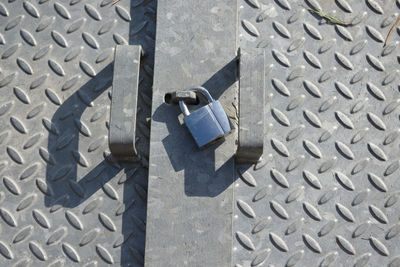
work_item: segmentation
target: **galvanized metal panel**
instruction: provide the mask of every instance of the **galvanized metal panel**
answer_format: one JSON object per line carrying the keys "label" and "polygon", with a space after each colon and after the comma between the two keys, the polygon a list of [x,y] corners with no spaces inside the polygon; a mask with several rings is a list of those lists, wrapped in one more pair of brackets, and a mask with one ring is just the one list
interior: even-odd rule
{"label": "galvanized metal panel", "polygon": [[235,151],[234,134],[227,137],[225,142],[216,144],[203,150],[199,150],[189,132],[178,119],[180,112],[178,107],[164,103],[164,95],[168,92],[202,84],[214,98],[219,99],[221,103],[231,107],[236,93],[236,20],[237,10],[235,1],[182,1],[178,0],[168,1],[158,1],[157,30],[151,137],[146,236],[146,266],[231,266],[232,234],[232,208],[234,168],[233,156]]}
{"label": "galvanized metal panel", "polygon": [[[0,53],[1,57],[0,90],[0,148],[1,184],[0,223],[2,232],[0,239],[0,265],[37,266],[85,266],[103,266],[109,264],[132,266],[143,264],[147,175],[146,164],[149,128],[148,121],[151,89],[154,31],[155,1],[132,1],[132,10],[129,1],[121,1],[114,5],[109,0],[99,1],[14,1],[0,2]],[[138,127],[140,141],[138,145],[142,160],[134,164],[120,165],[109,156],[107,141],[113,54],[115,44],[141,44],[146,53],[141,74]]]}
{"label": "galvanized metal panel", "polygon": [[[400,3],[392,1],[319,1],[315,0],[299,1],[278,0],[269,2],[254,0],[240,1],[241,45],[246,48],[257,47],[266,48],[267,64],[266,88],[267,102],[265,147],[263,159],[256,164],[238,166],[238,179],[235,187],[234,252],[234,261],[237,266],[378,266],[382,265],[399,266],[398,225],[399,206],[398,201],[399,183],[397,177],[399,164],[398,137],[398,101],[399,97],[398,80],[398,33],[393,33],[387,47],[383,48],[383,40],[396,18]],[[345,22],[353,22],[352,26],[343,26],[332,24],[310,12],[308,8],[318,9]]]}

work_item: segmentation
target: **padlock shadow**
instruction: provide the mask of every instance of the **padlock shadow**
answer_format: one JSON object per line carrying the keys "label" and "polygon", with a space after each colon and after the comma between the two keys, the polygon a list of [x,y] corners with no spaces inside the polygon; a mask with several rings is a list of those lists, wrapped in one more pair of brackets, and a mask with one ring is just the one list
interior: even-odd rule
{"label": "padlock shadow", "polygon": [[[169,162],[162,163],[172,165],[174,172],[184,171],[184,188],[186,196],[201,197],[215,197],[226,190],[237,178],[233,172],[234,166],[234,157],[224,157],[216,159],[216,154],[220,155],[226,153],[223,139],[207,146],[203,149],[199,149],[187,128],[178,117],[182,116],[178,105],[162,103],[154,112],[151,120],[163,123],[167,126],[168,136],[161,140],[164,148],[168,155]],[[209,90],[214,99],[218,99],[229,87],[236,82],[236,70],[237,59],[235,58],[226,65],[205,82],[201,85]]]}

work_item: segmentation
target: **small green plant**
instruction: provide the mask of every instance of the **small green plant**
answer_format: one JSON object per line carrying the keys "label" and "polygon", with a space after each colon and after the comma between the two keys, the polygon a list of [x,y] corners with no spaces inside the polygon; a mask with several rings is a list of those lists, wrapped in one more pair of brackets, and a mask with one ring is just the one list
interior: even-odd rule
{"label": "small green plant", "polygon": [[327,14],[320,10],[316,9],[308,8],[309,11],[317,15],[322,18],[326,19],[328,21],[333,24],[336,24],[344,26],[350,26],[353,24],[351,23],[347,23],[333,17]]}

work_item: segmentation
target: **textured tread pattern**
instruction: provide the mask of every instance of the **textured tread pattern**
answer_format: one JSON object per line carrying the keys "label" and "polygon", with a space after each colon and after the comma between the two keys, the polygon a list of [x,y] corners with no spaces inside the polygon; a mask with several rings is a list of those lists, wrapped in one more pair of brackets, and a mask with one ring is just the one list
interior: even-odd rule
{"label": "textured tread pattern", "polygon": [[[242,48],[261,47],[266,48],[266,127],[264,157],[254,166],[238,165],[238,177],[235,188],[234,237],[234,263],[238,266],[301,266],[324,266],[398,266],[400,251],[396,237],[400,231],[398,225],[398,192],[400,185],[397,178],[399,166],[398,138],[399,132],[399,99],[398,81],[399,65],[398,32],[393,33],[386,48],[382,47],[385,38],[399,11],[399,3],[370,0],[366,1],[321,1],[315,0],[295,1],[277,0],[268,2],[240,0],[241,19],[240,41]],[[345,22],[351,22],[354,26],[349,27],[332,24],[310,12],[308,8],[319,9]]]}
{"label": "textured tread pattern", "polygon": [[[143,265],[145,232],[149,125],[152,73],[154,53],[155,15],[156,1],[121,1],[114,5],[108,0],[83,1],[77,0],[60,1],[56,0],[18,1],[9,0],[0,2],[0,151],[0,229],[0,265],[5,266],[103,266],[107,264],[138,266]],[[120,164],[113,159],[108,150],[108,125],[112,78],[112,66],[115,44],[141,44],[145,53],[141,70],[137,143],[140,158],[136,163]]]}

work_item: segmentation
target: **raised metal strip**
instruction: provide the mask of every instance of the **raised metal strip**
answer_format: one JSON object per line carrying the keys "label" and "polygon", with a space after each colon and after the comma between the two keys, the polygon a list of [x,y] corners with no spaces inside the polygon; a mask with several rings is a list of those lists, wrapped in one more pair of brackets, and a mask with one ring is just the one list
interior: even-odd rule
{"label": "raised metal strip", "polygon": [[264,94],[265,96],[264,83],[264,50],[255,48],[250,50],[240,49],[240,64],[239,87],[239,120],[238,143],[238,149],[236,155],[236,161],[239,163],[256,163],[263,153],[264,131]]}
{"label": "raised metal strip", "polygon": [[[399,34],[394,31],[387,46],[383,47],[384,40],[399,12],[399,1],[388,1],[368,0],[364,1],[344,0],[331,1],[313,0],[298,0],[254,1],[240,0],[241,48],[265,47],[267,67],[266,85],[270,108],[266,108],[265,152],[262,160],[255,165],[239,167],[239,178],[235,186],[234,261],[237,266],[400,266],[399,225],[400,204],[399,199],[399,97]],[[309,11],[309,8],[317,9],[344,22],[352,22],[354,26],[335,25]]]}
{"label": "raised metal strip", "polygon": [[136,155],[135,141],[136,131],[136,121],[139,75],[141,51],[141,47],[138,45],[117,45],[115,50],[112,95],[112,99],[110,109],[109,147],[112,154],[120,160],[132,160]]}
{"label": "raised metal strip", "polygon": [[231,107],[235,94],[236,64],[236,20],[237,12],[236,1],[226,0],[218,1],[206,0],[202,1],[160,0],[158,4],[156,50],[155,61],[152,122],[150,151],[145,265],[150,266],[231,266],[232,232],[232,185],[234,173],[234,142],[235,134],[229,135],[224,142],[213,145],[204,150],[199,150],[188,130],[178,119],[180,112],[176,106],[164,104],[164,95],[168,92],[198,85],[202,85],[208,89],[214,98]]}

